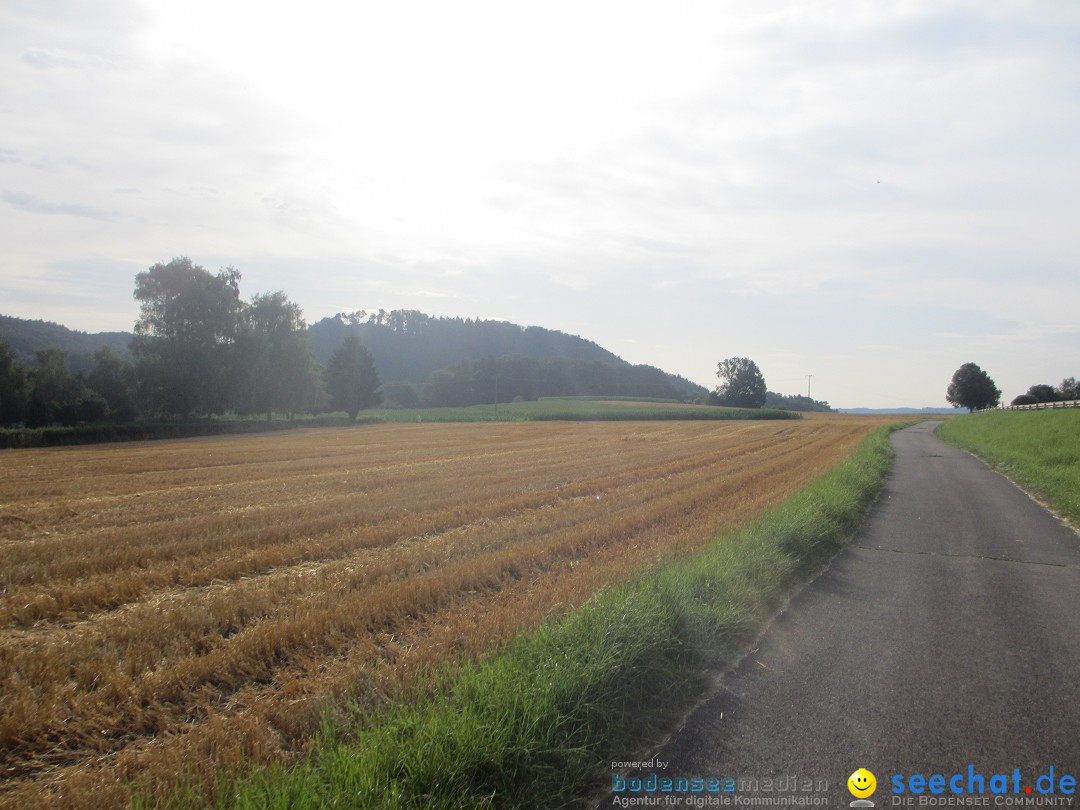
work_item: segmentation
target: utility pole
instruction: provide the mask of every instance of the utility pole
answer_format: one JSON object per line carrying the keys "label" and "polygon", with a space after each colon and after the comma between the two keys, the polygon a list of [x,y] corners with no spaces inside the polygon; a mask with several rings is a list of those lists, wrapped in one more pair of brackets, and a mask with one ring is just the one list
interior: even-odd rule
{"label": "utility pole", "polygon": [[810,399],[810,394],[811,378],[815,375],[809,374],[807,376],[808,381],[807,398]]}

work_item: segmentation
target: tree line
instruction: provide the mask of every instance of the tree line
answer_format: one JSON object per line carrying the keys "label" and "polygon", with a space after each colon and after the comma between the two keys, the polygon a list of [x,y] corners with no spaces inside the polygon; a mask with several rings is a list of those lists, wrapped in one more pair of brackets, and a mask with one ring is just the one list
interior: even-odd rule
{"label": "tree line", "polygon": [[[954,374],[946,391],[946,400],[956,408],[965,407],[972,411],[997,407],[1001,401],[1001,392],[990,375],[975,363],[971,362],[962,365]],[[1080,399],[1080,384],[1075,377],[1064,378],[1058,387],[1047,384],[1032,385],[1025,394],[1018,395],[1010,403],[1014,406]]]}
{"label": "tree line", "polygon": [[[240,293],[241,273],[231,266],[212,273],[183,256],[136,274],[134,292],[140,313],[126,353],[102,346],[78,372],[70,370],[68,353],[55,346],[34,351],[36,364],[23,363],[7,342],[0,338],[0,426],[21,425],[32,427],[103,422],[126,423],[137,419],[209,417],[229,413],[242,416],[346,411],[354,420],[360,410],[382,403],[390,407],[453,406],[535,399],[542,396],[595,395],[704,400],[706,389],[650,366],[631,365],[590,341],[537,327],[526,328],[503,322],[435,318],[410,310],[340,313],[309,328],[298,305],[280,290],[243,300]],[[396,376],[382,386],[376,359]],[[436,366],[467,353],[481,355]]]}
{"label": "tree line", "polygon": [[[681,399],[681,393],[670,381],[665,373],[654,367],[607,363],[603,361],[561,357],[536,358],[515,354],[469,359],[432,373],[416,395],[420,404],[431,407],[446,406],[458,407],[484,403],[499,403],[534,400],[541,397],[586,395],[627,396],[648,398]],[[392,402],[400,397],[399,388],[395,387],[387,393]],[[408,402],[397,402],[404,407]]]}
{"label": "tree line", "polygon": [[1026,393],[1018,395],[1009,403],[1014,406],[1080,400],[1080,384],[1075,377],[1069,377],[1062,380],[1058,386],[1046,384],[1037,384],[1030,387]]}
{"label": "tree line", "polygon": [[231,267],[212,274],[183,256],[136,275],[134,296],[141,309],[127,356],[105,346],[97,350],[89,371],[75,375],[68,367],[66,351],[52,347],[37,350],[35,369],[19,362],[7,341],[0,340],[0,425],[23,424],[32,427],[111,421],[126,422],[140,416],[205,417],[231,412],[241,415],[308,412],[346,411],[354,420],[359,410],[379,403],[379,381],[370,353],[355,339],[343,341],[324,369],[315,362],[301,309],[282,292],[267,293],[243,302],[239,294],[240,272]]}

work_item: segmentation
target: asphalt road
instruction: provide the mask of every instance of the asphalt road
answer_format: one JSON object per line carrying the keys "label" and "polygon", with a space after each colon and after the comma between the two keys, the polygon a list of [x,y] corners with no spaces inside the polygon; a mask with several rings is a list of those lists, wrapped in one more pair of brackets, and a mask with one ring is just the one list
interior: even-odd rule
{"label": "asphalt road", "polygon": [[[884,489],[859,534],[825,572],[796,597],[738,666],[723,678],[719,691],[692,714],[684,726],[655,756],[663,763],[636,772],[645,782],[637,793],[627,787],[612,797],[639,800],[632,805],[605,800],[600,806],[713,806],[802,807],[847,807],[854,799],[847,789],[847,777],[860,766],[875,774],[878,789],[868,798],[878,807],[919,806],[920,799],[985,800],[990,808],[1016,800],[1056,801],[1042,806],[1080,807],[1080,793],[1064,793],[1061,776],[1080,777],[1080,537],[1010,483],[971,456],[942,443],[932,434],[937,423],[924,423],[893,434],[897,460]],[[648,788],[651,774],[662,778],[737,780],[733,790],[685,792]],[[945,776],[943,792],[912,794],[907,779],[913,774]],[[1037,779],[1054,769],[1054,793],[1043,796]],[[1006,775],[1007,795],[992,794],[991,776]],[[893,793],[893,777],[902,776],[904,793]],[[981,796],[971,774],[984,776]],[[1020,770],[1019,795],[1014,794],[1015,768]],[[671,801],[689,795],[706,803]]]}

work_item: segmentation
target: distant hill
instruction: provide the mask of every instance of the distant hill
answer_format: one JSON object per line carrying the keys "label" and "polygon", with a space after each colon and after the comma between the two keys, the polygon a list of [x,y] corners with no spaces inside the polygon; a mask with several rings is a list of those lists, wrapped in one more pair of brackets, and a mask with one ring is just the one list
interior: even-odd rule
{"label": "distant hill", "polygon": [[397,310],[362,321],[348,322],[345,315],[325,318],[309,326],[308,330],[316,360],[325,365],[333,351],[352,333],[374,354],[380,378],[422,384],[434,372],[468,359],[516,354],[534,358],[559,357],[617,363],[626,362],[592,341],[539,327],[523,327],[507,322],[453,318],[435,318],[419,312]]}
{"label": "distant hill", "polygon": [[133,333],[115,332],[89,333],[72,330],[60,324],[39,320],[30,320],[0,315],[0,336],[9,342],[18,360],[23,363],[32,366],[36,364],[35,352],[40,348],[59,347],[68,353],[69,367],[76,372],[88,370],[92,364],[92,355],[103,346],[107,346],[121,353],[126,353]]}
{"label": "distant hill", "polygon": [[[310,324],[308,331],[316,361],[324,365],[349,334],[356,334],[373,355],[382,382],[400,381],[422,386],[434,372],[493,357],[521,356],[537,360],[553,358],[570,361],[577,370],[593,368],[592,376],[610,366],[624,371],[619,380],[640,380],[641,386],[629,382],[631,394],[705,400],[708,390],[686,379],[648,366],[633,366],[611,352],[584,338],[534,326],[525,327],[502,321],[434,317],[412,310],[395,310],[390,312],[341,314]],[[89,370],[93,354],[102,346],[108,346],[119,352],[126,353],[133,333],[108,332],[92,334],[72,330],[56,323],[0,316],[0,337],[7,339],[21,362],[34,366],[36,350],[56,345],[69,353],[69,366],[76,372]],[[613,393],[617,391],[589,391],[585,393]]]}
{"label": "distant hill", "polygon": [[[503,321],[437,318],[413,310],[396,310],[367,316],[361,313],[324,318],[308,327],[315,358],[324,365],[349,334],[356,334],[373,355],[381,380],[423,385],[433,373],[471,361],[494,357],[520,356],[536,360],[553,358],[626,367],[631,365],[613,353],[586,339],[536,326],[526,327]],[[705,399],[708,390],[682,377],[651,369],[670,386],[669,396],[686,399]]]}

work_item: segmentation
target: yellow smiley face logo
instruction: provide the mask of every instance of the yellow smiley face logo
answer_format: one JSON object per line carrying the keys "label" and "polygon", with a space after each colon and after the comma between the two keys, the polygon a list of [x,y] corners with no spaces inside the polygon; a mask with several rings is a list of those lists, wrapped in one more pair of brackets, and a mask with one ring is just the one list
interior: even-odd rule
{"label": "yellow smiley face logo", "polygon": [[865,798],[871,795],[876,789],[876,779],[872,773],[864,768],[859,768],[848,778],[848,787],[851,794],[858,798]]}

